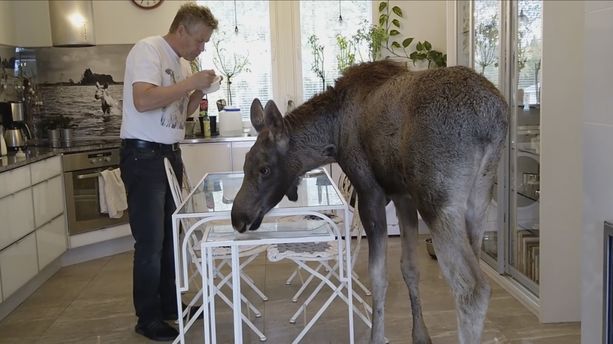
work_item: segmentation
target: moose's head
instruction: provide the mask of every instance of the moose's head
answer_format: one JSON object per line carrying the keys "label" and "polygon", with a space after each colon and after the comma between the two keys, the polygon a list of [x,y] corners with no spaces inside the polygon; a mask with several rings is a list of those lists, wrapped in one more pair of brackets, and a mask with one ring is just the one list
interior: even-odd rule
{"label": "moose's head", "polygon": [[232,223],[235,230],[242,232],[259,228],[264,215],[287,195],[289,200],[294,201],[298,200],[297,189],[299,179],[298,170],[290,168],[289,160],[287,156],[290,144],[287,129],[284,124],[282,115],[273,101],[268,101],[264,109],[259,100],[255,99],[251,106],[251,121],[258,134],[256,142],[246,156],[244,167],[244,179],[241,187],[234,200],[231,213]]}

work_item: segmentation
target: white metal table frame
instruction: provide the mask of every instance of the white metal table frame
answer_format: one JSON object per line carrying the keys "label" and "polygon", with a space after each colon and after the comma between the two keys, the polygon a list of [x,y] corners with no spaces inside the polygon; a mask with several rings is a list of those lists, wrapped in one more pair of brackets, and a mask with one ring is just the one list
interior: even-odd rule
{"label": "white metal table frame", "polygon": [[[280,204],[268,213],[264,219],[294,215],[311,215],[319,218],[329,224],[328,232],[315,235],[306,231],[290,232],[276,232],[275,236],[267,232],[249,231],[246,237],[238,233],[222,239],[213,237],[210,226],[206,228],[201,242],[202,258],[206,257],[206,262],[202,261],[202,295],[203,305],[194,316],[185,323],[182,317],[178,317],[179,335],[175,342],[185,343],[185,333],[194,323],[200,313],[204,311],[204,343],[216,343],[215,296],[217,292],[214,280],[213,259],[213,248],[223,246],[229,246],[231,251],[234,333],[235,343],[242,343],[242,321],[245,317],[242,313],[241,308],[239,247],[243,245],[262,245],[282,243],[291,243],[337,241],[340,283],[336,286],[329,280],[325,281],[333,290],[332,294],[295,339],[292,343],[298,343],[306,334],[336,297],[340,297],[348,306],[349,342],[354,344],[353,297],[351,272],[352,262],[350,243],[351,239],[348,204],[326,170],[313,170],[317,175],[325,175],[339,200],[338,204],[329,204],[313,206],[297,206],[285,207]],[[185,230],[184,238],[192,234],[194,230],[212,221],[226,220],[230,219],[231,204],[225,209],[219,210],[199,209],[185,210],[186,204],[191,202],[196,190],[202,189],[208,178],[227,176],[242,176],[242,173],[227,172],[225,173],[209,173],[204,176],[173,215],[173,235],[175,251],[175,264],[177,299],[178,307],[181,307],[181,293],[189,290],[189,282],[187,262],[187,240],[180,241],[178,228],[181,219],[189,218],[198,219],[191,227]],[[345,251],[342,249],[343,239],[337,224],[321,212],[330,210],[341,211],[343,215]],[[347,295],[342,294],[346,287]],[[263,342],[267,338],[260,336]]]}

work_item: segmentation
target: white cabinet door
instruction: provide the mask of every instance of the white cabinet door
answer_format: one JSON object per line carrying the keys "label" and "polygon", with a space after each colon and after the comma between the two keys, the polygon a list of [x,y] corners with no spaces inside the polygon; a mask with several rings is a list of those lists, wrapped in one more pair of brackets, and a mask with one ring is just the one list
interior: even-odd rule
{"label": "white cabinet door", "polygon": [[245,141],[241,142],[232,142],[232,171],[243,171],[243,167],[245,159],[245,156],[247,153],[255,143],[255,141]]}
{"label": "white cabinet door", "polygon": [[182,157],[187,174],[194,187],[207,172],[224,172],[232,170],[231,151],[231,142],[221,142],[219,143],[181,144]]}
{"label": "white cabinet door", "polygon": [[3,298],[6,299],[38,273],[38,268],[35,233],[32,233],[21,240],[8,247],[0,252],[0,265],[1,279],[3,294]]}
{"label": "white cabinet door", "polygon": [[39,270],[41,270],[47,265],[67,250],[67,236],[64,216],[62,215],[57,217],[42,227],[36,230],[36,237],[38,253],[38,262]]}
{"label": "white cabinet door", "polygon": [[4,248],[16,240],[33,231],[35,227],[32,203],[32,194],[31,187],[0,199],[0,218],[2,223],[0,233],[0,249]]}
{"label": "white cabinet door", "polygon": [[14,169],[10,171],[4,172],[0,175],[0,198],[1,198],[10,194],[26,188],[30,186],[30,166],[25,166],[20,168]]}
{"label": "white cabinet door", "polygon": [[35,227],[39,227],[52,219],[58,215],[64,212],[64,204],[62,182],[62,176],[59,175],[55,177],[33,186],[32,189],[34,200]]}
{"label": "white cabinet door", "polygon": [[37,162],[30,165],[32,180],[32,185],[33,185],[47,179],[49,179],[62,173],[61,159],[59,155],[54,157]]}

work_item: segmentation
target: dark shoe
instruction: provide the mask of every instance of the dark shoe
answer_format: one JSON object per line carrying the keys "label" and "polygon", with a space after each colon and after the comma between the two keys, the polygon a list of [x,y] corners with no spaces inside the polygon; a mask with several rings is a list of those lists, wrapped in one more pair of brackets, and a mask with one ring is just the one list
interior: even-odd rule
{"label": "dark shoe", "polygon": [[[172,314],[167,314],[163,316],[164,320],[169,321],[174,321],[178,319],[178,317],[176,313],[170,313]],[[199,307],[200,306],[196,306],[194,307],[190,307],[189,312],[189,318],[191,319],[196,313]],[[201,312],[197,318],[198,319],[202,319],[203,317],[204,312],[205,311]],[[182,304],[182,308],[185,309],[189,306],[184,304]]]}
{"label": "dark shoe", "polygon": [[180,333],[173,327],[162,321],[154,321],[144,325],[137,324],[135,328],[135,332],[148,338],[155,341],[171,341],[175,339]]}

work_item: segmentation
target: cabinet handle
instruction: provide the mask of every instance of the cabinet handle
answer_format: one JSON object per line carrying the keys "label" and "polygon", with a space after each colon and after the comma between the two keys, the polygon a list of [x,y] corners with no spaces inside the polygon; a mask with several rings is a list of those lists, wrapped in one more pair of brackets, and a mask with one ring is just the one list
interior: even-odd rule
{"label": "cabinet handle", "polygon": [[92,173],[79,175],[77,177],[78,180],[88,179],[92,178],[96,178],[101,174],[97,172],[96,173]]}

